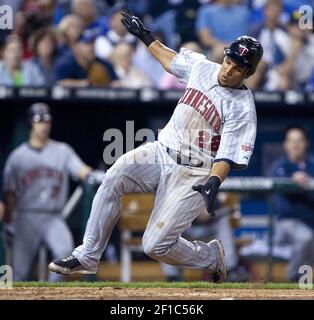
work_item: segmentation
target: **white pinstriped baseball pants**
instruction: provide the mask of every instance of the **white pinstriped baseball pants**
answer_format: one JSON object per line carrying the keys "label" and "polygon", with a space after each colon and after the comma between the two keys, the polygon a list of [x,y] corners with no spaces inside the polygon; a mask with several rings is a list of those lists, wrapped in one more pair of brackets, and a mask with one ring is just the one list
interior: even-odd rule
{"label": "white pinstriped baseball pants", "polygon": [[76,248],[73,253],[84,266],[90,270],[96,270],[101,256],[106,246],[114,226],[120,217],[121,209],[120,197],[124,194],[135,192],[152,192],[156,194],[154,206],[142,240],[144,252],[149,256],[157,260],[170,264],[188,268],[208,268],[214,270],[216,266],[216,260],[215,251],[211,249],[209,245],[200,241],[188,241],[180,236],[190,226],[192,222],[204,209],[204,201],[200,194],[192,190],[193,185],[206,182],[209,176],[209,169],[189,167],[177,164],[168,154],[165,147],[158,141],[152,143],[148,143],[123,155],[116,162],[107,172],[94,198],[82,245]]}

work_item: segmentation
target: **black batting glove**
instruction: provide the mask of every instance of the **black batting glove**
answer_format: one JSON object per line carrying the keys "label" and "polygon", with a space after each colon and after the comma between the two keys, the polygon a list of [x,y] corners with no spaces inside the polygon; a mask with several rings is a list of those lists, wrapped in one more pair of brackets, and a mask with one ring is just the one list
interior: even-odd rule
{"label": "black batting glove", "polygon": [[120,12],[123,18],[121,20],[122,23],[129,32],[144,42],[144,43],[147,47],[153,42],[156,40],[152,35],[150,29],[146,28],[142,21],[137,17],[133,15],[133,13],[128,9],[124,9]]}
{"label": "black batting glove", "polygon": [[203,197],[207,211],[211,216],[215,217],[214,206],[215,199],[219,189],[221,182],[220,178],[216,176],[211,176],[208,181],[205,185],[201,185],[192,186],[192,190],[200,192]]}

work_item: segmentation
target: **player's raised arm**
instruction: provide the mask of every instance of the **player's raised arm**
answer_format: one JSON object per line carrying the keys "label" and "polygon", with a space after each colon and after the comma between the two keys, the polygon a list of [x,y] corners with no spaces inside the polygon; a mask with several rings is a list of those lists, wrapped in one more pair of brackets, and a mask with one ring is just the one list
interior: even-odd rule
{"label": "player's raised arm", "polygon": [[142,22],[138,17],[134,16],[132,12],[128,9],[123,9],[121,12],[122,17],[121,21],[127,30],[132,34],[141,40],[148,48],[150,52],[161,64],[166,71],[170,73],[170,66],[173,59],[177,54],[176,52],[164,45],[160,42],[154,38],[151,32]]}

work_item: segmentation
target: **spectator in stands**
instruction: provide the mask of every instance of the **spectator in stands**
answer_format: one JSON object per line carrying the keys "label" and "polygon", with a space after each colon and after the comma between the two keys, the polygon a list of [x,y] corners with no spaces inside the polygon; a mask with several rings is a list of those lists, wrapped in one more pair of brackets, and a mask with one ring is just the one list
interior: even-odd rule
{"label": "spectator in stands", "polygon": [[56,0],[40,0],[36,1],[30,0],[24,0],[20,7],[20,11],[15,15],[14,20],[14,25],[13,34],[18,35],[23,43],[23,53],[24,58],[30,58],[32,55],[31,47],[30,49],[28,43],[29,38],[34,32],[40,28],[44,27],[48,27],[52,25],[53,21],[53,17],[55,8]]}
{"label": "spectator in stands", "polygon": [[258,67],[257,71],[247,82],[251,89],[262,88],[266,90],[283,90],[289,88],[289,81],[286,70],[288,65],[291,65],[291,61],[295,54],[291,52],[290,45],[290,37],[285,27],[280,24],[280,16],[282,12],[282,4],[281,0],[267,0],[264,9],[265,21],[261,24],[252,28],[250,35],[258,39],[264,48],[264,52],[262,60]]}
{"label": "spectator in stands", "polygon": [[286,244],[290,245],[292,251],[288,266],[287,274],[290,281],[297,281],[299,277],[298,271],[300,266],[306,264],[311,265],[314,261],[314,191],[306,191],[310,182],[310,178],[314,176],[314,158],[308,153],[309,145],[309,141],[305,129],[300,126],[296,125],[287,128],[283,145],[285,155],[274,162],[270,169],[270,176],[275,177],[289,177],[304,190],[302,193],[291,194],[280,194],[276,195],[275,204],[276,212],[278,216],[278,221],[275,230],[275,244],[281,245]]}
{"label": "spectator in stands", "polygon": [[[261,72],[264,64],[264,71],[267,70],[265,81],[264,89],[269,90],[274,90],[303,89],[311,75],[311,70],[314,65],[314,36],[311,30],[306,29],[302,30],[299,26],[300,13],[296,11],[291,14],[289,22],[286,28],[281,27],[279,23],[279,16],[281,9],[281,0],[275,1],[268,1],[267,8],[265,8],[266,22],[268,23],[265,28],[261,29],[257,37],[265,45],[264,50],[264,54],[262,62],[259,67],[259,71],[248,82],[252,88],[256,88],[257,83],[261,81],[263,72]],[[303,61],[307,61],[306,65]]]}
{"label": "spectator in stands", "polygon": [[54,31],[55,30],[43,28],[45,29],[40,29],[34,34],[33,41],[33,48],[34,54],[33,63],[38,67],[44,78],[44,86],[51,87],[54,83],[55,78],[54,71],[55,73],[55,68],[58,52],[58,45],[56,35]]}
{"label": "spectator in stands", "polygon": [[151,87],[152,83],[148,77],[134,66],[132,60],[133,62],[134,48],[130,44],[124,43],[119,43],[114,49],[111,56],[111,61],[113,62],[114,68],[119,80],[115,81],[113,86],[117,87],[139,89],[143,87]]}
{"label": "spectator in stands", "polygon": [[112,13],[109,20],[109,30],[105,35],[101,35],[96,38],[95,45],[95,53],[98,58],[107,59],[113,51],[114,47],[120,43],[125,43],[130,44],[135,46],[136,42],[136,38],[128,32],[121,22],[122,17],[120,13],[120,8],[116,7]]}
{"label": "spectator in stands", "polygon": [[[181,89],[181,90],[185,89],[186,85],[182,83],[179,82],[175,76],[167,72],[164,72],[164,74],[160,81],[159,85],[160,89]],[[188,43],[183,43],[182,46],[183,47],[190,50],[199,53],[203,52],[201,48],[197,42],[186,42]]]}
{"label": "spectator in stands", "polygon": [[32,62],[23,60],[23,48],[21,40],[17,36],[13,35],[12,36],[8,36],[5,42],[3,50],[3,58],[0,62],[0,85],[11,86],[40,86],[44,85],[44,78],[41,73],[37,66]]}
{"label": "spectator in stands", "polygon": [[304,89],[311,76],[311,71],[314,67],[314,37],[313,30],[307,29],[301,29],[299,26],[299,20],[301,17],[299,11],[295,11],[291,14],[290,21],[288,26],[288,30],[290,37],[291,41],[289,59],[291,62],[287,67],[285,71],[290,85],[290,89],[302,90]]}
{"label": "spectator in stands", "polygon": [[97,19],[96,3],[95,0],[72,0],[71,7],[72,9],[72,13],[76,14],[78,16],[82,19],[84,26],[84,32],[90,36],[96,37],[97,36],[103,34],[106,30],[106,26],[103,25],[99,19]]}
{"label": "spectator in stands", "polygon": [[96,19],[96,14],[97,16],[95,1],[93,0],[72,0],[71,5],[71,10],[73,14],[75,14],[81,18],[84,24],[84,27],[89,27]]}
{"label": "spectator in stands", "polygon": [[[160,80],[163,76],[165,71],[161,65],[149,52],[145,44],[140,41],[137,46],[133,57],[133,61],[136,68],[144,73],[149,78],[152,83],[153,87],[158,88]],[[155,38],[164,43],[163,38],[163,33],[159,32],[154,33]]]}
{"label": "spectator in stands", "polygon": [[151,30],[158,30],[164,34],[164,43],[169,47],[173,49],[177,47],[178,43],[178,39],[176,39],[175,30],[175,18],[176,12],[175,8],[180,0],[165,0],[163,1],[148,1],[147,13],[151,21],[151,25],[150,26]]}
{"label": "spectator in stands", "polygon": [[[72,0],[58,0],[57,2],[55,15],[54,20],[56,24],[59,24],[61,20],[62,20],[64,16],[71,14],[71,10]],[[107,12],[112,4],[113,0],[95,0],[96,10],[97,15],[99,16],[103,16],[107,14]]]}
{"label": "spectator in stands", "polygon": [[221,63],[223,59],[223,50],[235,39],[240,36],[248,33],[249,27],[249,11],[246,5],[239,4],[237,0],[217,0],[214,4],[204,5],[199,8],[196,23],[196,29],[200,41],[203,46],[211,49],[211,60]]}
{"label": "spectator in stands", "polygon": [[202,3],[200,2],[205,3],[205,1],[195,0],[185,0],[183,1],[178,1],[178,4],[176,8],[175,23],[175,32],[179,37],[179,43],[194,42],[199,41],[196,33],[191,31],[195,29],[196,18],[198,9]]}
{"label": "spectator in stands", "polygon": [[[284,25],[289,19],[289,15],[290,17],[291,13],[297,10],[303,5],[312,6],[314,1],[310,0],[282,0],[283,7],[283,11],[280,18],[281,21]],[[267,0],[248,0],[250,1],[246,1],[249,5],[251,13],[251,23],[255,24],[256,23],[261,23],[264,17],[263,10],[263,8]]]}
{"label": "spectator in stands", "polygon": [[83,31],[84,26],[83,23],[82,19],[78,16],[74,14],[70,14],[63,17],[58,26],[58,28],[61,34],[61,40],[62,42],[60,46],[60,54],[65,54],[67,50],[75,48],[74,47],[74,46],[80,37]]}
{"label": "spectator in stands", "polygon": [[117,77],[111,64],[107,61],[96,58],[94,52],[94,43],[95,37],[92,35],[83,33],[78,42],[74,46],[73,50],[70,51],[64,56],[59,59],[56,64],[56,83],[63,86],[77,87],[100,86],[109,86],[112,80],[117,80]]}

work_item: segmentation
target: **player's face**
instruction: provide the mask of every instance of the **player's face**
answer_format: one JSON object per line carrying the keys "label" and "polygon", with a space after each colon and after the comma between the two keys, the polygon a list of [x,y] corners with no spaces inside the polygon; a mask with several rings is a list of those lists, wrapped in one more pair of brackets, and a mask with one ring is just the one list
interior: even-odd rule
{"label": "player's face", "polygon": [[32,127],[32,134],[37,138],[41,140],[45,140],[49,138],[51,129],[51,122],[45,121],[41,121],[39,122],[33,122]]}
{"label": "player's face", "polygon": [[235,62],[228,57],[225,57],[218,75],[218,79],[219,83],[221,86],[234,88],[238,87],[245,78],[248,70]]}
{"label": "player's face", "polygon": [[287,133],[286,138],[284,144],[284,148],[286,152],[288,157],[293,160],[302,160],[304,157],[306,153],[308,146],[308,142],[302,131],[298,129],[292,129]]}

